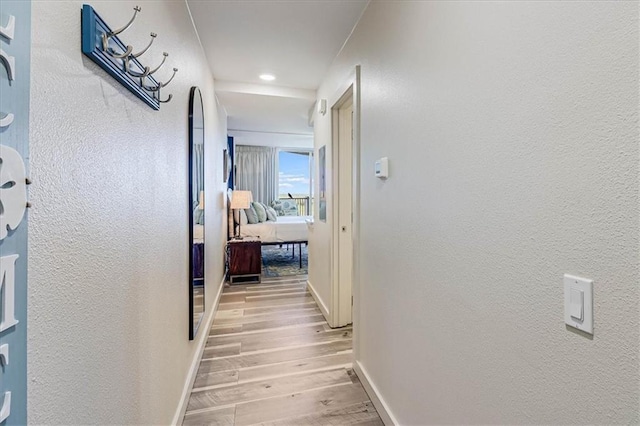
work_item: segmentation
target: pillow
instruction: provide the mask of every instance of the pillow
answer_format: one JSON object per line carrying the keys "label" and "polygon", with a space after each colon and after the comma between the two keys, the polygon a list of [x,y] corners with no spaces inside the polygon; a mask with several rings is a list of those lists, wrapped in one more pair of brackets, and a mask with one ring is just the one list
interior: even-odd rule
{"label": "pillow", "polygon": [[269,219],[267,211],[267,209],[270,207],[264,203],[260,202],[260,205],[265,209],[265,213],[266,217],[265,221]]}
{"label": "pillow", "polygon": [[273,208],[277,215],[283,215],[282,204],[279,200],[276,200],[271,203],[271,207]]}
{"label": "pillow", "polygon": [[243,209],[247,217],[249,225],[250,224],[254,224],[259,223],[258,217],[256,211],[253,206],[249,206],[251,207],[247,209]]}
{"label": "pillow", "polygon": [[274,208],[270,207],[268,207],[266,208],[267,220],[270,221],[277,221],[277,213]]}
{"label": "pillow", "polygon": [[194,215],[193,219],[195,224],[202,225],[204,224],[204,210],[202,209],[196,208],[194,212]]}
{"label": "pillow", "polygon": [[266,210],[262,204],[258,202],[254,202],[253,201],[252,206],[257,214],[258,222],[265,222],[267,218]]}
{"label": "pillow", "polygon": [[279,216],[296,216],[298,213],[296,202],[289,199],[285,199],[283,200],[277,200],[272,203],[272,205]]}
{"label": "pillow", "polygon": [[236,209],[234,212],[234,220],[236,224],[239,223],[242,225],[244,225],[248,224],[248,220],[247,215],[244,209]]}

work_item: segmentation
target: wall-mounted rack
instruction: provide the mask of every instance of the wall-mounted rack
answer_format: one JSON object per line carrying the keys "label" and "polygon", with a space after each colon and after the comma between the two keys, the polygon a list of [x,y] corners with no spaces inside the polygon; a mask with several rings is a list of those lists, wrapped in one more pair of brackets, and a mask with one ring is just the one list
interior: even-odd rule
{"label": "wall-mounted rack", "polygon": [[127,45],[120,40],[118,36],[129,28],[134,22],[137,15],[141,10],[139,6],[134,7],[134,14],[130,21],[119,29],[112,30],[90,5],[84,4],[82,10],[81,26],[82,36],[82,52],[96,63],[129,90],[155,110],[159,110],[160,104],[168,102],[173,98],[171,94],[165,99],[161,99],[160,91],[174,79],[178,69],[173,67],[173,74],[170,79],[165,82],[159,82],[152,76],[162,68],[169,54],[164,51],[162,61],[154,68],[143,65],[139,59],[152,45],[157,35],[152,32],[150,40],[146,47],[135,53],[132,45]]}

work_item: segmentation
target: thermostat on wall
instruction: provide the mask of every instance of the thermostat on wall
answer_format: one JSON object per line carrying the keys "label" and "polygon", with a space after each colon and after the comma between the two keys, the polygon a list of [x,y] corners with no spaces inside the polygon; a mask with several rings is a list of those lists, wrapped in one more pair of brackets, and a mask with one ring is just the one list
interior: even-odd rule
{"label": "thermostat on wall", "polygon": [[388,159],[387,157],[383,157],[375,162],[375,176],[379,178],[388,178]]}

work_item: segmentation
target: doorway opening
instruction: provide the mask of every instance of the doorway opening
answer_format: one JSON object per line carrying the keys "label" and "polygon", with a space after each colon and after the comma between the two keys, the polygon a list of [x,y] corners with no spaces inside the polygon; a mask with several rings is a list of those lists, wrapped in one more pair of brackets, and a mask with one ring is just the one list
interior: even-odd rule
{"label": "doorway opening", "polygon": [[357,268],[358,238],[358,220],[359,152],[359,115],[357,83],[360,69],[356,67],[356,74],[349,82],[348,86],[340,92],[332,107],[332,185],[333,209],[332,234],[331,301],[332,305],[330,323],[331,327],[341,327],[354,322],[354,296],[357,286],[358,272]]}

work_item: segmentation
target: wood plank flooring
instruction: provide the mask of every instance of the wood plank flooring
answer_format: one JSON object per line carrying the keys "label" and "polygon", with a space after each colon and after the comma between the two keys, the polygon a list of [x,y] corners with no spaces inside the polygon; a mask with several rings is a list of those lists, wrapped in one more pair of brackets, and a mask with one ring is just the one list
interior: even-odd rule
{"label": "wood plank flooring", "polygon": [[352,331],[350,327],[330,329],[306,287],[306,275],[265,280],[260,284],[233,285],[225,288],[208,339],[183,421],[184,426],[201,425],[384,425],[352,369]]}

